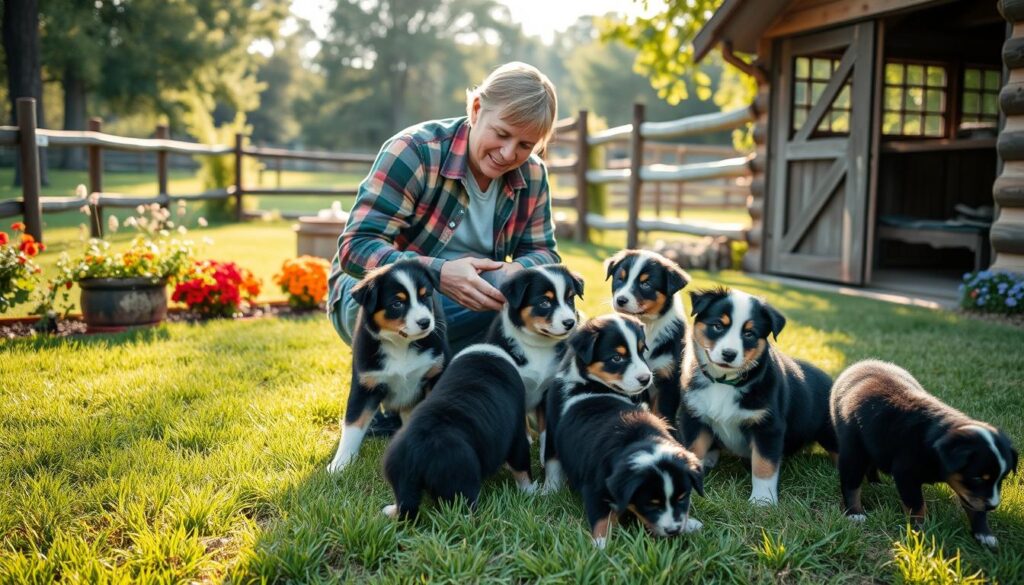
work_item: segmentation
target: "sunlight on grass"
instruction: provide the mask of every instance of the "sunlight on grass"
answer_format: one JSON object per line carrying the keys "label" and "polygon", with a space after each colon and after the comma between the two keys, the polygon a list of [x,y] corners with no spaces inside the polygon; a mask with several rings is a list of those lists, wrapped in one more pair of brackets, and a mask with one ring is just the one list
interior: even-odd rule
{"label": "sunlight on grass", "polygon": [[904,584],[969,585],[980,585],[988,582],[981,570],[965,575],[959,549],[951,558],[946,558],[942,548],[937,545],[934,535],[929,539],[922,533],[907,526],[903,539],[894,543],[893,547],[894,559],[893,564],[896,574],[896,582]]}

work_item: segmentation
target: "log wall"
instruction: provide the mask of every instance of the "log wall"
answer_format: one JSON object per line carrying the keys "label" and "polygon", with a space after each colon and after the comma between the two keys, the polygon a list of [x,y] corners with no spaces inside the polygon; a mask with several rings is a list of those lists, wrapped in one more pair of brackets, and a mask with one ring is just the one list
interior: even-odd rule
{"label": "log wall", "polygon": [[1012,26],[1012,32],[1003,47],[1003,61],[1009,76],[1000,94],[1000,106],[1005,118],[1005,124],[1000,132],[997,144],[997,150],[1004,163],[1002,169],[993,186],[993,197],[1000,210],[991,230],[991,241],[995,256],[991,269],[1024,272],[1024,50],[1024,0],[1000,0],[998,4],[1000,12]]}

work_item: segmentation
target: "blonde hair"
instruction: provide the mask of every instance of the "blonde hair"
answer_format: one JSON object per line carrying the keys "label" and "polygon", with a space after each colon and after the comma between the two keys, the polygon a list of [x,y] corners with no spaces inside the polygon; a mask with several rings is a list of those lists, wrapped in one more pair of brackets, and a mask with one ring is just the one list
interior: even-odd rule
{"label": "blonde hair", "polygon": [[478,86],[472,90],[467,90],[467,113],[471,118],[474,99],[479,97],[482,109],[497,111],[501,119],[509,124],[536,132],[541,136],[536,149],[539,152],[543,150],[552,133],[557,112],[557,98],[554,86],[547,76],[531,65],[520,62],[509,62],[497,68]]}

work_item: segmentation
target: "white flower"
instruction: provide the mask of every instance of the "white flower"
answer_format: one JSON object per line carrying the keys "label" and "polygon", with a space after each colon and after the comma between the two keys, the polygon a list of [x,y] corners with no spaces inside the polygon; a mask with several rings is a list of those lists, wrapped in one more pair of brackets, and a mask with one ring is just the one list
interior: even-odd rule
{"label": "white flower", "polygon": [[203,217],[199,217],[197,221],[197,224],[202,227],[207,227],[208,225],[208,221]]}
{"label": "white flower", "polygon": [[146,209],[147,208],[143,205],[141,204],[136,207],[136,210],[137,214],[141,215],[145,213]]}
{"label": "white flower", "polygon": [[80,206],[79,211],[82,213],[88,216],[90,216],[91,215],[91,211],[89,205],[85,205],[81,207]]}
{"label": "white flower", "polygon": [[167,221],[166,224],[165,224],[168,229],[173,229],[175,224],[171,221]]}
{"label": "white flower", "polygon": [[108,227],[111,232],[117,232],[119,227],[119,223],[118,219],[115,215],[111,215],[108,220]]}
{"label": "white flower", "polygon": [[83,184],[79,184],[76,188],[76,196],[81,199],[85,199],[88,195],[88,191],[87,187]]}
{"label": "white flower", "polygon": [[100,195],[98,192],[94,192],[89,195],[89,203],[94,206],[98,205],[100,200]]}
{"label": "white flower", "polygon": [[163,237],[168,237],[169,235],[169,231],[165,229],[161,229],[159,232],[159,235]]}
{"label": "white flower", "polygon": [[182,234],[186,234],[187,232],[187,228],[183,225],[182,225],[177,228],[178,233]]}
{"label": "white flower", "polygon": [[133,216],[129,216],[124,222],[124,226],[127,227],[136,227],[137,225],[137,221],[135,217]]}

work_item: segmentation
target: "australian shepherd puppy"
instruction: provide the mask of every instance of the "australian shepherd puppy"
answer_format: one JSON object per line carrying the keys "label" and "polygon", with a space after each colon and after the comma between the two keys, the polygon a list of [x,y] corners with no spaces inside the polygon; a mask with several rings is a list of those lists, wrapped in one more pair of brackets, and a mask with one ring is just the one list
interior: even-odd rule
{"label": "australian shepherd puppy", "polygon": [[1005,434],[990,424],[973,419],[944,403],[926,391],[909,372],[893,364],[875,360],[865,360],[850,366],[836,379],[831,398],[830,410],[838,438],[840,486],[845,512],[851,520],[863,521],[865,517],[860,498],[862,480],[880,470],[893,476],[902,505],[916,523],[923,521],[926,511],[921,489],[923,484],[944,481],[953,489],[967,515],[975,538],[984,545],[996,546],[997,542],[988,525],[987,514],[1000,503],[1000,488],[1007,475],[1017,468],[1018,454]]}
{"label": "australian shepherd puppy", "polygon": [[394,492],[395,504],[386,506],[382,512],[391,517],[414,518],[418,512],[423,490],[443,501],[450,501],[459,495],[475,508],[483,479],[494,473],[507,461],[522,491],[531,492],[536,488],[530,477],[529,443],[526,432],[524,388],[516,363],[503,349],[487,344],[475,344],[464,349],[455,356],[430,393],[416,409],[394,438],[386,451],[383,462],[384,473]]}
{"label": "australian shepherd puppy", "polygon": [[690,336],[682,305],[675,295],[691,281],[690,276],[676,264],[654,252],[639,250],[623,250],[605,262],[608,277],[612,281],[612,305],[615,311],[634,316],[645,324],[647,343],[645,358],[654,375],[654,381],[647,392],[652,411],[674,423],[680,400],[680,369],[684,348]]}
{"label": "australian shepherd puppy", "polygon": [[787,320],[764,300],[739,291],[720,288],[715,290],[691,292],[692,312],[696,319],[693,328],[693,355],[682,368],[683,399],[679,414],[679,426],[684,444],[703,460],[705,467],[714,466],[721,446],[734,454],[751,460],[752,486],[750,501],[756,505],[776,505],[778,498],[778,482],[781,459],[816,441],[832,454],[836,452],[836,439],[828,413],[829,392],[833,381],[827,374],[810,364],[784,355],[768,342],[769,335],[777,338]]}
{"label": "australian shepherd puppy", "polygon": [[604,548],[610,523],[627,512],[636,516],[652,534],[659,536],[670,536],[699,529],[702,523],[688,516],[692,489],[703,495],[700,461],[675,439],[665,421],[630,399],[644,391],[652,381],[652,373],[644,359],[645,336],[642,324],[634,318],[620,315],[608,315],[589,320],[570,338],[569,347],[547,397],[546,403],[548,426],[545,451],[545,493],[557,490],[566,479],[582,496],[594,544]]}
{"label": "australian shepherd puppy", "polygon": [[554,375],[564,350],[565,341],[578,325],[579,317],[575,305],[575,298],[582,298],[584,287],[583,279],[561,265],[545,265],[518,271],[498,288],[507,301],[493,323],[487,337],[487,342],[502,348],[515,360],[524,383],[526,413],[537,414],[539,427],[543,431],[543,396],[547,386]]}
{"label": "australian shepherd puppy", "polygon": [[342,423],[342,432],[337,453],[327,469],[332,473],[340,472],[357,454],[369,423],[381,405],[390,410],[397,410],[404,420],[440,375],[451,354],[443,331],[443,315],[432,297],[438,285],[436,277],[417,260],[403,260],[372,271],[352,288],[351,294],[359,306],[352,346],[352,382]]}

